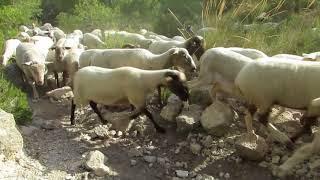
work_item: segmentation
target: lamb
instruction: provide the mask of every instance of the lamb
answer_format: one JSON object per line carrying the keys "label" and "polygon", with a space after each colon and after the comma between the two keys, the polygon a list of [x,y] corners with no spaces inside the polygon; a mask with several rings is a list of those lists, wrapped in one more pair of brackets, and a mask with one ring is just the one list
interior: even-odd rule
{"label": "lamb", "polygon": [[0,61],[3,66],[6,66],[10,58],[11,58],[16,55],[16,49],[21,42],[20,40],[16,39],[8,39],[10,40],[6,40],[4,47],[4,52],[2,56],[1,57]]}
{"label": "lamb", "polygon": [[48,71],[54,73],[54,74],[56,81],[57,87],[61,87],[60,86],[58,75],[59,72],[63,72],[63,80],[62,84],[65,85],[72,87],[72,85],[73,77],[76,71],[78,71],[79,67],[79,58],[81,54],[85,50],[82,48],[77,48],[73,47],[73,48],[66,50],[61,60],[57,60],[55,57],[56,53],[54,52],[57,50],[50,50],[46,58],[46,62],[52,62],[52,64],[48,67]]}
{"label": "lamb", "polygon": [[[305,109],[306,111],[300,121],[303,125],[302,129],[291,138],[293,142],[304,133],[310,131],[310,127],[313,123],[314,118],[320,115],[319,107],[320,87],[317,83],[314,83],[314,79],[318,78],[320,71],[320,62],[300,61],[295,61],[278,58],[268,58],[262,58],[257,61],[253,61],[242,68],[235,80],[236,90],[235,92],[244,98],[248,103],[253,104],[256,108],[251,109],[250,113],[253,114],[259,109],[258,114],[259,120],[264,124],[268,123],[267,119],[272,105],[277,104],[285,107],[299,109]],[[283,143],[292,144],[290,140]]]}
{"label": "lamb", "polygon": [[106,122],[97,108],[97,103],[105,105],[119,104],[122,103],[134,105],[135,109],[131,114],[129,118],[134,118],[138,116],[142,113],[146,114],[148,118],[152,121],[157,131],[164,132],[164,129],[157,124],[154,120],[151,113],[146,108],[146,100],[147,94],[151,92],[158,87],[163,86],[168,87],[169,90],[178,96],[181,100],[185,101],[189,98],[188,88],[184,85],[185,77],[183,73],[175,70],[163,69],[165,70],[144,70],[131,67],[123,67],[115,69],[110,69],[92,66],[91,66],[80,69],[74,76],[74,88],[73,86],[74,97],[71,108],[71,116],[70,118],[71,124],[75,124],[74,113],[76,106],[83,106],[89,104],[93,110],[104,124]]}
{"label": "lamb", "polygon": [[255,59],[269,57],[266,54],[261,51],[260,51],[256,49],[247,48],[233,47],[228,47],[227,49],[231,50],[238,53],[248,57],[252,59]]}
{"label": "lamb", "polygon": [[40,52],[39,48],[35,45],[31,43],[22,43],[17,47],[16,52],[16,62],[19,68],[23,71],[24,75],[24,79],[31,85],[33,92],[33,101],[37,101],[39,99],[39,95],[36,89],[35,85],[43,85],[44,83],[45,67],[45,56]]}
{"label": "lamb", "polygon": [[83,44],[84,45],[88,47],[88,49],[92,49],[103,48],[105,47],[105,43],[101,41],[101,39],[97,36],[91,33],[85,33],[83,36],[82,42]]}
{"label": "lamb", "polygon": [[41,53],[43,53],[44,56],[46,56],[49,50],[53,45],[54,43],[52,39],[48,37],[38,36],[33,36],[32,38],[31,36],[30,42],[33,42],[38,49],[39,49]]}
{"label": "lamb", "polygon": [[204,41],[202,37],[200,36],[195,36],[183,42],[177,41],[159,41],[153,42],[149,47],[149,48],[147,49],[156,54],[159,54],[164,52],[173,47],[178,47],[187,49],[190,55],[191,55],[195,54],[198,59],[203,55],[204,51]]}
{"label": "lamb", "polygon": [[67,40],[68,39],[72,39],[78,44],[80,44],[83,38],[83,34],[81,30],[75,30],[71,33],[66,35]]}

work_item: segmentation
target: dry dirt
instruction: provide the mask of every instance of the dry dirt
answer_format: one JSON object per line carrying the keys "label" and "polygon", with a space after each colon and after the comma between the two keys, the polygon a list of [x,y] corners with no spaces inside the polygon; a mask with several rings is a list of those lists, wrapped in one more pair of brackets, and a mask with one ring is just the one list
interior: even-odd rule
{"label": "dry dirt", "polygon": [[[129,134],[123,136],[104,139],[83,140],[83,134],[89,134],[89,130],[100,124],[96,117],[89,108],[85,112],[91,114],[85,122],[79,123],[75,126],[70,126],[69,117],[70,104],[68,101],[57,103],[50,102],[49,99],[41,99],[38,103],[30,103],[34,113],[32,126],[38,127],[29,135],[24,135],[25,143],[25,149],[28,155],[37,160],[45,167],[47,172],[58,171],[65,171],[68,177],[81,178],[88,176],[87,170],[82,167],[83,154],[92,150],[98,150],[105,154],[108,158],[107,165],[119,174],[115,177],[109,177],[112,179],[171,179],[175,176],[175,170],[180,169],[189,171],[193,171],[197,174],[206,174],[219,179],[239,179],[248,180],[253,179],[267,180],[276,179],[268,169],[258,166],[258,162],[241,161],[234,152],[232,145],[226,145],[225,147],[231,147],[228,151],[219,143],[216,148],[216,152],[208,156],[196,155],[192,154],[188,146],[181,148],[180,152],[176,154],[177,144],[181,142],[188,142],[188,134],[177,134],[174,126],[167,128],[166,134],[153,133],[143,136],[138,134],[137,137]],[[129,157],[130,149],[140,146],[144,155],[150,155],[164,158],[168,158],[167,168],[157,162],[151,165],[143,160],[143,157]],[[207,136],[201,129],[189,134],[189,140],[192,136]],[[187,167],[175,167],[176,162],[186,162]],[[138,163],[132,167],[130,162],[131,159],[135,159]],[[221,177],[221,175],[229,172],[230,178]],[[98,178],[93,176],[89,174],[89,178]],[[219,138],[213,140],[219,142]]]}

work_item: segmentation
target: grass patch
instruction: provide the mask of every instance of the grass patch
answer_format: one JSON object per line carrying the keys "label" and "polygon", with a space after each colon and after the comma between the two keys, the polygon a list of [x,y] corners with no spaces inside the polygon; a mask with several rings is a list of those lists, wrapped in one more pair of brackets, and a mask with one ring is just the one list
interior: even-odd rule
{"label": "grass patch", "polygon": [[3,69],[0,69],[0,108],[9,113],[13,113],[16,123],[20,125],[26,124],[32,121],[32,112],[29,106],[26,94],[16,87],[10,82],[6,80],[4,76]]}

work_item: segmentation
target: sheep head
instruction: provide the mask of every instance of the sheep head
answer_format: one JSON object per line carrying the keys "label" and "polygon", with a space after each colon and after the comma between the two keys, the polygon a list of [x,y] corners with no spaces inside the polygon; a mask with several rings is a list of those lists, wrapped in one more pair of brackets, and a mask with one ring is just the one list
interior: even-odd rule
{"label": "sheep head", "polygon": [[169,50],[171,54],[171,59],[172,65],[182,69],[189,72],[192,72],[196,70],[196,66],[192,58],[186,49],[182,48],[172,48]]}
{"label": "sheep head", "polygon": [[31,74],[33,79],[37,85],[43,85],[44,83],[44,77],[46,69],[46,68],[45,64],[40,63],[33,61],[28,61],[23,64],[24,67],[28,69]]}
{"label": "sheep head", "polygon": [[183,101],[187,101],[189,98],[189,91],[187,86],[185,82],[186,82],[186,78],[184,74],[185,73],[180,72],[176,70],[169,70],[164,74],[164,78],[163,85],[167,87],[168,87],[169,90],[176,95]]}
{"label": "sheep head", "polygon": [[204,47],[204,41],[203,37],[199,36],[195,36],[191,38],[189,38],[189,39],[185,41],[185,46],[189,53],[191,55],[195,54],[199,61],[200,59],[200,58],[203,54],[205,50]]}

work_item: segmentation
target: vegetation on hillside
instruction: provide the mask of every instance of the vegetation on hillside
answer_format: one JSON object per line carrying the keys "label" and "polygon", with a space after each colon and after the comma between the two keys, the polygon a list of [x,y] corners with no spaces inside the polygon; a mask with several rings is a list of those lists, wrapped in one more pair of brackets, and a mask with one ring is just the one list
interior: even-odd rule
{"label": "vegetation on hillside", "polygon": [[[77,29],[88,31],[98,28],[105,30],[107,29],[124,30],[131,32],[137,32],[143,28],[168,36],[179,35],[177,23],[169,12],[169,7],[184,25],[192,25],[194,31],[205,26],[218,29],[213,33],[206,34],[205,39],[207,48],[222,46],[232,46],[256,48],[263,51],[269,55],[280,53],[288,53],[301,55],[301,53],[318,51],[320,44],[320,3],[316,0],[235,0],[231,1],[225,0],[67,0],[1,0],[0,5],[0,42],[3,46],[4,39],[14,38],[18,31],[18,27],[23,24],[28,25],[49,22],[67,32]],[[29,119],[30,115],[26,97],[22,92],[0,76],[0,97],[1,101],[0,107],[14,114],[17,119]],[[120,47],[124,42],[118,39],[107,39],[107,48]],[[15,105],[8,108],[7,103]]]}

